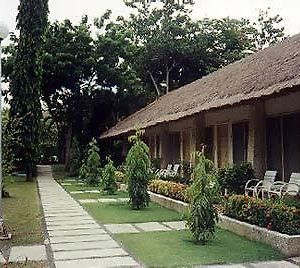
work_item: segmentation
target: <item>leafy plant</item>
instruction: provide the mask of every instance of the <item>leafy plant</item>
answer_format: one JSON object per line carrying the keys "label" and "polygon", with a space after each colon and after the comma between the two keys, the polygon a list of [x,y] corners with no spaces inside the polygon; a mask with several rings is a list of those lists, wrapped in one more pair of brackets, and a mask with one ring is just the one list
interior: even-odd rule
{"label": "leafy plant", "polygon": [[154,173],[156,170],[159,170],[161,165],[161,159],[159,158],[152,158],[151,161],[151,167]]}
{"label": "leafy plant", "polygon": [[220,187],[223,193],[226,189],[231,193],[241,194],[245,192],[244,191],[245,186],[248,180],[254,179],[256,178],[254,172],[250,163],[243,163],[243,164],[226,167],[219,169],[218,174],[217,176]]}
{"label": "leafy plant", "polygon": [[113,161],[109,158],[108,157],[108,162],[105,166],[102,172],[101,177],[101,186],[103,190],[107,193],[111,195],[115,193],[117,191],[117,187],[116,178],[117,180],[116,173],[117,169],[115,167]]}
{"label": "leafy plant", "polygon": [[71,176],[75,176],[79,174],[81,163],[81,155],[80,148],[78,140],[77,140],[75,136],[72,141],[71,149],[70,164],[70,174]]}
{"label": "leafy plant", "polygon": [[97,143],[95,139],[91,139],[93,140],[89,143],[88,157],[83,163],[80,170],[80,179],[84,180],[87,184],[92,186],[97,185],[98,185],[101,171],[100,164],[99,147],[98,149]]}
{"label": "leafy plant", "polygon": [[293,206],[288,206],[283,202],[277,203],[270,200],[265,200],[257,199],[252,197],[241,195],[233,195],[228,197],[227,201],[225,204],[224,214],[230,217],[256,225],[272,230],[287,234],[294,235],[300,234],[300,209]]}
{"label": "leafy plant", "polygon": [[133,143],[133,145],[129,151],[126,160],[126,176],[128,180],[128,191],[131,205],[133,209],[139,209],[147,207],[149,203],[150,199],[147,189],[149,180],[150,172],[150,167],[151,163],[149,157],[149,149],[147,145],[140,139],[143,134],[143,130],[137,130],[136,135],[129,137],[129,141]]}
{"label": "leafy plant", "polygon": [[163,195],[170,198],[181,201],[188,202],[188,198],[186,193],[187,189],[187,186],[183,184],[179,183],[161,180],[152,180],[149,185],[148,189],[152,192]]}
{"label": "leafy plant", "polygon": [[205,244],[210,238],[214,236],[215,230],[215,226],[218,221],[218,214],[213,205],[214,201],[218,198],[218,190],[216,176],[216,172],[214,166],[212,162],[206,158],[203,152],[196,152],[195,157],[195,166],[193,172],[193,178],[194,182],[188,191],[189,196],[191,200],[187,213],[187,225],[192,233],[195,240],[200,243]]}

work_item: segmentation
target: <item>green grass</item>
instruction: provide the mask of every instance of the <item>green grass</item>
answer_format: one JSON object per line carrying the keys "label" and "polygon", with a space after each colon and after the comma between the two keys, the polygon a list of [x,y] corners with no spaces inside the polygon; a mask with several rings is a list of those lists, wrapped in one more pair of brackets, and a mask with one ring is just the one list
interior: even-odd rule
{"label": "green grass", "polygon": [[87,210],[92,217],[101,223],[135,223],[157,221],[176,221],[181,219],[181,215],[174,211],[166,209],[154,203],[150,203],[149,207],[141,210],[132,210],[129,204],[125,203],[107,204],[95,203],[97,204],[91,203],[93,204],[85,204],[83,205]]}
{"label": "green grass", "polygon": [[11,197],[3,199],[5,225],[12,234],[12,240],[0,242],[0,247],[8,243],[12,245],[20,245],[39,244],[43,243],[43,238],[41,224],[41,218],[42,218],[36,182],[26,182],[25,178],[15,177],[5,177],[4,182],[5,188],[9,193]]}
{"label": "green grass", "polygon": [[109,199],[118,198],[128,198],[128,194],[127,192],[117,191],[115,194],[111,195],[110,195],[103,193],[91,193],[75,194],[71,194],[72,197],[76,199],[96,199],[105,198]]}
{"label": "green grass", "polygon": [[[53,167],[52,165],[53,174],[54,178],[61,184],[62,183],[67,183],[72,185],[60,185],[68,192],[76,191],[95,190],[101,190],[100,186],[98,186],[78,185],[78,181],[65,181],[71,179],[76,179],[76,177],[69,177],[65,171],[64,172],[64,167],[61,165],[54,165]],[[113,195],[109,195],[105,193],[91,193],[75,194],[71,194],[71,196],[75,199],[90,199],[111,198],[126,198],[128,197],[128,193],[122,191],[118,191]]]}
{"label": "green grass", "polygon": [[213,264],[240,263],[253,261],[274,260],[278,260],[283,258],[282,254],[268,246],[261,243],[251,241],[227,231],[220,229],[216,229],[216,238],[205,245],[196,244],[192,241],[190,233],[186,231],[158,232],[130,234],[118,234],[116,236],[126,248],[130,252],[138,259],[148,266],[153,267],[169,267],[173,266],[187,267],[195,265]]}

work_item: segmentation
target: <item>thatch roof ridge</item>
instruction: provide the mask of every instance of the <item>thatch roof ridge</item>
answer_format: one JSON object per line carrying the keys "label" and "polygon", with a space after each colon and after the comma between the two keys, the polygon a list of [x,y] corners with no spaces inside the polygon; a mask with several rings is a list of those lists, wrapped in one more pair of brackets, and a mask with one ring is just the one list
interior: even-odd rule
{"label": "thatch roof ridge", "polygon": [[249,56],[220,69],[206,76],[169,93],[161,97],[140,110],[121,121],[102,135],[101,138],[111,137],[126,133],[132,130],[136,127],[146,128],[163,122],[172,121],[204,111],[212,109],[240,103],[240,102],[271,95],[300,84],[300,33],[281,42]]}

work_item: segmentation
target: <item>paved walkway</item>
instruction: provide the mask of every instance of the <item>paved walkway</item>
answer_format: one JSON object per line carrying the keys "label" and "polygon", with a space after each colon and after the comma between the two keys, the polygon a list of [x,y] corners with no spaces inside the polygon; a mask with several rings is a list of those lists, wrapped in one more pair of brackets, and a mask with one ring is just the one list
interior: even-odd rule
{"label": "paved walkway", "polygon": [[49,236],[49,242],[52,248],[54,261],[56,268],[73,268],[82,267],[86,268],[103,267],[119,267],[123,266],[138,267],[139,265],[109,234],[103,227],[99,226],[87,212],[52,178],[51,166],[40,166],[38,170],[39,174],[38,181],[42,205],[44,211],[46,224]]}

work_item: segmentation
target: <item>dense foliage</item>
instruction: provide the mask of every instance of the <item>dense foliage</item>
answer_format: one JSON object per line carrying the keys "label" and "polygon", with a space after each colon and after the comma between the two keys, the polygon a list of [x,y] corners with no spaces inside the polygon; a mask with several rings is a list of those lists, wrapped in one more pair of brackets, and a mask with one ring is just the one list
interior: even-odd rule
{"label": "dense foliage", "polygon": [[205,157],[204,152],[196,152],[195,157],[195,166],[193,172],[193,183],[188,192],[191,201],[188,208],[187,215],[187,225],[192,233],[195,240],[203,244],[207,242],[210,238],[214,236],[215,230],[215,226],[218,220],[218,214],[213,205],[213,204],[218,198],[218,189],[216,177],[216,171],[212,162]]}
{"label": "dense foliage", "polygon": [[112,195],[113,194],[117,191],[117,182],[116,184],[117,178],[116,173],[117,171],[112,160],[108,158],[108,162],[104,167],[102,171],[101,176],[100,184],[103,190],[104,191],[108,194]]}
{"label": "dense foliage", "polygon": [[181,201],[186,202],[188,202],[187,193],[186,195],[187,186],[183,184],[169,181],[159,180],[152,180],[150,183],[148,188],[151,192],[163,195],[170,198]]}
{"label": "dense foliage", "polygon": [[264,200],[253,198],[248,196],[240,195],[231,195],[225,203],[225,215],[243,221],[266,228],[270,230],[276,231],[287,234],[293,235],[300,234],[300,209],[295,207],[288,206],[283,203],[277,203],[270,200]]}
{"label": "dense foliage", "polygon": [[17,18],[17,28],[20,32],[14,56],[12,73],[11,74],[10,89],[11,101],[10,99],[9,121],[7,127],[10,134],[7,144],[17,167],[26,171],[27,175],[27,180],[31,181],[35,171],[36,162],[39,155],[40,120],[42,116],[40,99],[41,93],[42,70],[41,55],[41,46],[43,39],[43,35],[47,26],[48,6],[48,0],[34,0],[32,1],[20,0],[19,11]]}
{"label": "dense foliage", "polygon": [[[152,101],[157,97],[210,73],[234,61],[284,38],[284,29],[280,27],[281,20],[280,16],[270,17],[268,12],[261,12],[256,23],[251,23],[246,19],[205,19],[198,21],[191,18],[192,1],[175,1],[169,0],[152,6],[152,1],[125,1],[132,9],[132,13],[128,18],[120,17],[112,21],[110,10],[92,22],[84,15],[79,23],[75,24],[68,20],[49,23],[42,43],[39,38],[30,38],[29,42],[24,42],[24,35],[14,36],[11,45],[4,50],[6,54],[3,71],[7,82],[11,82],[10,95],[22,95],[25,91],[16,89],[29,78],[37,77],[34,72],[21,72],[25,58],[20,58],[19,52],[22,46],[31,49],[33,44],[41,44],[43,52],[38,59],[38,68],[33,68],[42,78],[41,97],[56,126],[58,136],[59,160],[65,163],[66,170],[70,169],[70,165],[72,138],[76,137],[81,147],[85,147],[93,137],[97,137],[114,124]],[[15,136],[10,139],[12,144],[19,142],[18,137],[26,134],[21,126],[29,125],[28,131],[39,127],[31,121],[40,113],[39,108],[30,113],[25,109],[21,112],[27,115],[11,119],[11,126],[15,126],[11,133]],[[122,162],[121,143],[101,141],[101,155],[111,155],[116,164]],[[18,155],[31,154],[36,151],[36,140],[33,135],[34,141],[10,147],[10,156],[14,153],[19,165],[25,164]],[[43,11],[35,2],[37,16],[28,15],[29,21],[38,18],[28,26],[35,28]],[[24,102],[29,107],[31,102],[37,104],[37,98],[30,98],[26,95]],[[38,58],[29,56],[29,63],[33,66]],[[22,1],[20,7],[29,7],[28,1]],[[22,150],[27,146],[33,146],[35,150]],[[43,71],[39,71],[41,62]],[[22,107],[12,105],[12,110],[16,107]],[[21,83],[14,83],[16,79]]]}
{"label": "dense foliage", "polygon": [[250,163],[242,163],[244,164],[235,165],[222,168],[219,169],[218,172],[217,176],[220,187],[222,192],[225,192],[225,189],[227,189],[229,193],[233,193],[240,194],[244,193],[245,186],[248,180],[256,179],[254,172]]}
{"label": "dense foliage", "polygon": [[150,171],[151,162],[149,158],[149,147],[140,139],[144,131],[138,130],[135,135],[129,138],[133,144],[128,153],[126,160],[126,176],[128,180],[128,191],[131,205],[133,209],[139,209],[147,207],[149,203],[150,199],[147,189],[149,181]]}
{"label": "dense foliage", "polygon": [[83,163],[80,169],[80,179],[84,180],[87,184],[91,186],[95,186],[99,184],[99,182],[101,174],[101,169],[100,162],[99,149],[97,145],[97,142],[94,138],[89,144],[89,146],[87,158]]}

